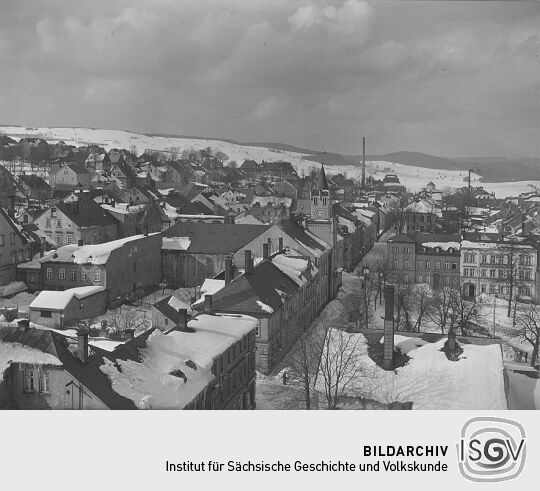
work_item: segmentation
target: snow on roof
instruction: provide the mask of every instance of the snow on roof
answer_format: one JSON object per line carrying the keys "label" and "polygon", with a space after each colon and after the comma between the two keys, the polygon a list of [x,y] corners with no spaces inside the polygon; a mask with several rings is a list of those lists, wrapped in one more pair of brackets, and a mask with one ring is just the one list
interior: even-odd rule
{"label": "snow on roof", "polygon": [[273,313],[274,311],[274,309],[266,304],[262,302],[259,300],[256,301],[257,304],[261,309],[262,310],[269,313]]}
{"label": "snow on roof", "polygon": [[204,303],[204,295],[213,295],[223,288],[225,285],[225,280],[213,279],[206,278],[203,283],[200,289],[201,298],[192,305],[198,305]]}
{"label": "snow on roof", "polygon": [[41,365],[50,365],[61,366],[62,364],[58,358],[50,354],[34,348],[32,348],[16,342],[8,342],[0,340],[0,375],[9,367],[11,363],[23,363]]}
{"label": "snow on roof", "polygon": [[[325,349],[337,350],[340,342],[339,336],[353,336],[351,340],[344,342],[358,353],[354,363],[358,365],[360,375],[347,388],[347,395],[369,397],[383,403],[395,402],[413,402],[413,409],[445,409],[476,410],[507,409],[504,385],[502,352],[499,344],[479,345],[458,342],[464,350],[458,361],[449,361],[442,350],[446,337],[435,343],[427,343],[408,352],[410,359],[408,364],[393,371],[386,371],[377,366],[367,353],[367,340],[361,333],[348,333],[331,328],[329,332],[330,342],[325,344]],[[319,374],[316,384],[316,389],[324,391],[324,378]]]}
{"label": "snow on roof", "polygon": [[434,207],[429,205],[422,201],[418,201],[412,203],[406,207],[404,211],[408,212],[419,213],[434,213]]}
{"label": "snow on roof", "polygon": [[[110,256],[113,251],[119,249],[128,243],[145,237],[144,235],[140,234],[100,244],[95,244],[80,246],[82,247],[77,246],[73,253],[73,262],[76,264],[88,264],[99,265],[106,264]],[[63,246],[67,248],[71,246]],[[59,251],[64,248],[60,248]]]}
{"label": "snow on roof", "polygon": [[115,203],[115,207],[109,204],[99,204],[102,208],[109,212],[121,214],[134,214],[145,210],[145,205],[131,205],[127,203]]}
{"label": "snow on roof", "polygon": [[347,227],[348,233],[352,233],[356,231],[356,225],[351,221],[341,216],[338,216],[338,223],[343,226]]}
{"label": "snow on roof", "polygon": [[272,195],[270,196],[255,196],[252,201],[252,206],[258,204],[261,206],[265,206],[269,204],[278,205],[283,204],[285,207],[290,208],[292,203],[292,199],[287,197],[281,197]]}
{"label": "snow on roof", "polygon": [[449,249],[460,250],[460,242],[450,241],[448,242],[425,242],[421,244],[423,247],[430,248],[440,248],[441,250],[448,251]]}
{"label": "snow on roof", "polygon": [[510,248],[517,249],[525,249],[530,251],[534,251],[533,246],[528,245],[524,244],[520,244],[500,242],[478,242],[463,240],[461,243],[461,249],[501,249],[505,250]]}
{"label": "snow on roof", "polygon": [[146,340],[146,347],[142,349],[142,359],[141,363],[131,360],[116,360],[119,369],[107,359],[99,369],[110,378],[112,387],[118,394],[130,399],[140,408],[169,409],[181,409],[191,402],[215,378],[211,371],[213,360],[249,332],[257,327],[257,319],[246,316],[207,315],[203,314],[190,321],[188,325],[194,332],[171,331],[167,335],[156,329]]}
{"label": "snow on roof", "polygon": [[27,287],[25,283],[20,281],[15,281],[3,286],[0,286],[0,297],[5,297],[7,296],[16,294],[21,292],[27,290]]}
{"label": "snow on roof", "polygon": [[260,225],[264,225],[261,221],[257,220],[253,215],[247,215],[245,216],[235,220],[236,225],[237,224],[247,224]]}
{"label": "snow on roof", "polygon": [[299,255],[299,253],[289,249],[271,258],[272,263],[277,266],[280,270],[300,286],[301,286],[307,282],[306,272],[311,263],[311,269],[310,274],[314,274],[317,270],[307,257]]}
{"label": "snow on roof", "polygon": [[191,244],[191,239],[188,237],[163,237],[162,250],[170,250],[187,251]]}
{"label": "snow on roof", "polygon": [[101,286],[88,286],[84,287],[79,287],[70,289],[63,291],[51,291],[45,290],[40,292],[30,305],[31,309],[61,310],[65,309],[74,296],[78,299],[82,299],[94,294],[105,290],[105,288]]}

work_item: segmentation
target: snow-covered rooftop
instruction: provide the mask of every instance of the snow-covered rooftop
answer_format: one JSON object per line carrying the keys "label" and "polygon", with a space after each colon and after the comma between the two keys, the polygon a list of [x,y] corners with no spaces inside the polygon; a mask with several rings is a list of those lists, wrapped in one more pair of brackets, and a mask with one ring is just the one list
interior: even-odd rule
{"label": "snow-covered rooftop", "polygon": [[125,397],[130,399],[140,408],[169,409],[177,409],[185,407],[215,378],[211,371],[213,360],[245,335],[256,328],[257,320],[249,316],[209,315],[203,314],[190,321],[188,325],[194,332],[173,331],[165,335],[157,329],[147,339],[146,346],[142,351],[142,359],[141,363],[131,360],[117,360],[118,367],[106,359],[100,369],[110,378],[113,390]]}
{"label": "snow-covered rooftop", "polygon": [[191,239],[188,237],[163,237],[162,248],[164,250],[168,250],[187,251],[191,244]]}
{"label": "snow-covered rooftop", "polygon": [[30,309],[61,310],[65,309],[74,296],[78,299],[82,299],[99,292],[104,291],[105,288],[101,286],[87,286],[83,287],[79,287],[70,289],[63,291],[51,291],[45,290],[40,292],[30,305]]}

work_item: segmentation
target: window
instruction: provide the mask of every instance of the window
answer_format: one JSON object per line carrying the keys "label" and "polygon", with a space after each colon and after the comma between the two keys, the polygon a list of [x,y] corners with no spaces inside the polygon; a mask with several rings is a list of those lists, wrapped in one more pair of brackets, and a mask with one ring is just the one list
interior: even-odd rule
{"label": "window", "polygon": [[66,241],[68,245],[73,243],[73,234],[69,233],[68,233],[66,237]]}
{"label": "window", "polygon": [[494,284],[490,284],[489,291],[490,289],[490,294],[494,294],[497,293],[496,285]]}
{"label": "window", "polygon": [[62,235],[61,233],[57,233],[56,236],[56,241],[57,245],[61,245],[62,243]]}
{"label": "window", "polygon": [[398,260],[394,260],[393,263],[394,268],[398,268],[399,266],[399,262]]}
{"label": "window", "polygon": [[469,268],[464,268],[463,273],[464,277],[468,277],[469,275]]}
{"label": "window", "polygon": [[487,263],[487,256],[486,254],[482,254],[481,257],[481,262],[483,263]]}
{"label": "window", "polygon": [[256,337],[259,337],[260,335],[260,320],[257,324],[255,334]]}
{"label": "window", "polygon": [[46,278],[48,279],[52,279],[52,269],[51,267],[47,267],[46,270]]}
{"label": "window", "polygon": [[52,318],[52,312],[50,311],[42,311],[44,310],[40,311],[40,317],[48,318]]}
{"label": "window", "polygon": [[168,324],[168,320],[169,319],[165,318],[164,322],[167,327]]}
{"label": "window", "polygon": [[418,283],[422,283],[423,281],[423,277],[424,276],[420,275],[418,277]]}
{"label": "window", "polygon": [[61,279],[65,279],[65,268],[59,268],[58,273],[58,278]]}
{"label": "window", "polygon": [[75,269],[71,269],[70,273],[70,277],[72,281],[75,281],[76,279],[76,271]]}
{"label": "window", "polygon": [[449,285],[450,283],[450,278],[451,277],[447,276],[446,275],[445,280],[446,285]]}
{"label": "window", "polygon": [[424,266],[424,261],[419,261],[418,264],[418,268],[423,268]]}
{"label": "window", "polygon": [[62,219],[57,219],[57,223],[56,224],[57,228],[61,228],[62,225],[61,220]]}
{"label": "window", "polygon": [[81,272],[81,278],[84,282],[85,281],[88,279],[88,274],[86,270],[84,269],[82,269]]}
{"label": "window", "polygon": [[409,254],[411,252],[410,247],[407,246],[406,248],[405,246],[403,252],[407,254]]}
{"label": "window", "polygon": [[39,392],[42,393],[50,393],[49,375],[47,370],[43,368],[39,368]]}
{"label": "window", "polygon": [[404,268],[409,268],[409,261],[404,261]]}
{"label": "window", "polygon": [[430,269],[431,267],[431,263],[430,261],[426,261],[426,269]]}
{"label": "window", "polygon": [[52,207],[51,210],[51,217],[56,217],[56,208]]}
{"label": "window", "polygon": [[449,270],[450,268],[450,264],[449,262],[445,262],[444,264],[444,268],[445,270]]}
{"label": "window", "polygon": [[441,263],[440,261],[436,261],[435,264],[435,269],[439,270],[440,268],[441,270]]}
{"label": "window", "polygon": [[98,282],[101,281],[101,271],[98,269],[94,271],[94,281]]}
{"label": "window", "polygon": [[15,233],[10,233],[10,244],[13,245],[15,244]]}
{"label": "window", "polygon": [[486,286],[487,285],[483,284],[481,286],[481,293],[486,293]]}
{"label": "window", "polygon": [[489,272],[490,278],[495,278],[496,276],[496,270],[494,269],[490,269]]}
{"label": "window", "polygon": [[24,365],[23,372],[23,391],[27,393],[31,393],[34,392],[34,376],[33,369],[32,367],[28,365]]}
{"label": "window", "polygon": [[486,269],[480,269],[480,276],[484,278],[486,277]]}

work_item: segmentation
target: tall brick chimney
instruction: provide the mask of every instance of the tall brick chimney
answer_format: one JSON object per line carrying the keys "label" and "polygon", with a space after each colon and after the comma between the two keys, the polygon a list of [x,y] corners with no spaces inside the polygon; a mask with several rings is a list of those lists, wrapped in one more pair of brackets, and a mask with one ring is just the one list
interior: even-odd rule
{"label": "tall brick chimney", "polygon": [[393,361],[394,337],[394,285],[385,285],[385,305],[384,328],[384,355],[383,362],[384,368],[388,370],[392,369]]}
{"label": "tall brick chimney", "polygon": [[263,258],[264,260],[268,259],[269,255],[269,244],[267,243],[263,243]]}
{"label": "tall brick chimney", "polygon": [[251,274],[253,269],[253,265],[251,253],[251,250],[245,250],[245,263],[244,267],[246,275],[247,274]]}
{"label": "tall brick chimney", "polygon": [[212,314],[212,295],[207,295],[209,294],[205,295],[204,306],[204,313],[207,314]]}
{"label": "tall brick chimney", "polygon": [[278,251],[281,252],[282,252],[284,248],[283,245],[283,237],[279,237],[278,242]]}
{"label": "tall brick chimney", "polygon": [[[177,330],[185,332],[188,331],[187,320],[187,309],[179,309],[178,313],[179,313],[178,317]],[[205,298],[205,308],[206,306],[206,296]]]}
{"label": "tall brick chimney", "polygon": [[87,326],[80,326],[77,331],[77,357],[85,364],[88,360],[89,351],[88,348],[88,340],[89,336]]}
{"label": "tall brick chimney", "polygon": [[225,284],[229,284],[232,281],[233,273],[232,258],[228,255],[225,259]]}

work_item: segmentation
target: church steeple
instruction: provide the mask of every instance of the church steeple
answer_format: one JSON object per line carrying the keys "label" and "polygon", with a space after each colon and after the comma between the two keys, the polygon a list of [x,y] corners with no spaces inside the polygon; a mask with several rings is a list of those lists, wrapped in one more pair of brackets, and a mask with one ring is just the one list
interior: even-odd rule
{"label": "church steeple", "polygon": [[321,164],[321,170],[319,174],[318,180],[318,184],[316,189],[319,191],[323,191],[323,190],[327,191],[329,190],[326,176],[324,168],[324,164]]}
{"label": "church steeple", "polygon": [[324,164],[322,164],[320,173],[319,174],[316,185],[312,191],[311,196],[311,218],[317,220],[327,220],[332,216],[331,210],[332,206],[330,198],[330,194],[327,180],[324,168]]}

